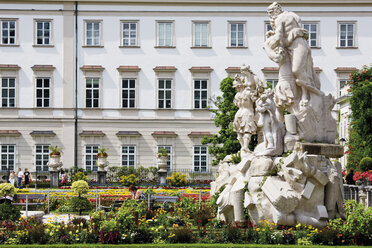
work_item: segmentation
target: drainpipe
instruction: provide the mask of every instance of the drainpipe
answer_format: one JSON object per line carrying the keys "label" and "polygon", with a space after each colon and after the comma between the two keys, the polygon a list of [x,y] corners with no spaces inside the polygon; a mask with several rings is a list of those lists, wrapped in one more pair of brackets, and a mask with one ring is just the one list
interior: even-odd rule
{"label": "drainpipe", "polygon": [[79,2],[75,1],[75,8],[74,12],[75,24],[75,35],[74,33],[75,43],[74,56],[75,61],[74,66],[74,79],[75,87],[74,85],[75,90],[74,95],[75,93],[74,108],[74,132],[75,130],[74,137],[74,166],[75,172],[78,168],[78,3]]}

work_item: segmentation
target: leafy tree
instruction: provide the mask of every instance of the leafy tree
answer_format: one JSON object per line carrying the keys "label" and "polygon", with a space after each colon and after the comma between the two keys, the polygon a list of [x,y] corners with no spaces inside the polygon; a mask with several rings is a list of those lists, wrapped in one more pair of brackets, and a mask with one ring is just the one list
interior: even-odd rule
{"label": "leafy tree", "polygon": [[351,127],[349,135],[348,154],[348,168],[352,168],[359,169],[359,162],[365,157],[372,157],[372,103],[371,99],[372,95],[372,67],[364,66],[361,70],[353,72],[350,76],[350,91],[352,95],[350,98],[351,114]]}

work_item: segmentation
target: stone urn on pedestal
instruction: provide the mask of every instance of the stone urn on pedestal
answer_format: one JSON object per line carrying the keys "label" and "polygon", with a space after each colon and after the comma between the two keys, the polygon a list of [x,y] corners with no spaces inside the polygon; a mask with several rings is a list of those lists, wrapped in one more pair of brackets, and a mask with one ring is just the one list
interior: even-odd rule
{"label": "stone urn on pedestal", "polygon": [[167,167],[167,161],[169,156],[167,152],[164,148],[160,148],[157,155],[158,169],[159,184],[162,185],[166,185]]}
{"label": "stone urn on pedestal", "polygon": [[98,169],[98,182],[101,186],[102,185],[107,183],[106,179],[107,177],[107,172],[105,169],[109,164],[108,160],[107,162],[108,153],[107,153],[105,148],[100,148],[96,156],[97,156],[97,160],[96,162]]}
{"label": "stone urn on pedestal", "polygon": [[61,151],[59,147],[57,146],[51,146],[50,149],[50,156],[49,160],[47,164],[49,168],[50,176],[50,187],[53,188],[58,188],[59,184],[59,170],[62,166],[64,164],[60,161],[61,159]]}

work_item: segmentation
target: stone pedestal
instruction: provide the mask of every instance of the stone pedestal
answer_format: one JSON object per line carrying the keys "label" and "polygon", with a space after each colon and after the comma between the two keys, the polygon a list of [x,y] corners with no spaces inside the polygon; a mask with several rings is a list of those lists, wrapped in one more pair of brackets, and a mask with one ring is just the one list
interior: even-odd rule
{"label": "stone pedestal", "polygon": [[58,188],[59,184],[59,171],[50,171],[50,187],[53,188]]}
{"label": "stone pedestal", "polygon": [[107,171],[100,171],[96,172],[98,173],[98,183],[99,185],[103,185],[107,183],[106,180]]}
{"label": "stone pedestal", "polygon": [[168,156],[166,155],[160,155],[162,156],[158,156],[158,168],[159,168],[158,172],[159,184],[161,185],[165,185],[166,183],[167,170],[166,169]]}
{"label": "stone pedestal", "polygon": [[159,184],[162,185],[166,185],[166,180],[167,172],[165,171],[166,172],[162,171],[158,171]]}

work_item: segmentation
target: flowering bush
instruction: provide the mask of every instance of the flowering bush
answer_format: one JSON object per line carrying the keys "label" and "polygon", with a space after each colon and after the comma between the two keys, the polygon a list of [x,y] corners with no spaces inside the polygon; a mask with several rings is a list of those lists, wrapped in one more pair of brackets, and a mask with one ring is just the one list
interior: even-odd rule
{"label": "flowering bush", "polygon": [[354,181],[361,180],[365,179],[365,177],[368,181],[372,181],[372,171],[360,172],[359,171],[355,173],[353,177],[353,179]]}
{"label": "flowering bush", "polygon": [[82,195],[87,194],[89,191],[89,186],[87,182],[83,180],[78,180],[80,181],[74,181],[76,182],[72,183],[71,189],[74,193],[79,195],[79,198]]}
{"label": "flowering bush", "polygon": [[3,183],[1,184],[0,185],[0,196],[4,197],[8,195],[11,196],[15,195],[17,191],[15,187],[12,184],[8,183]]}
{"label": "flowering bush", "polygon": [[169,185],[177,187],[185,186],[187,183],[186,175],[181,173],[173,172],[171,177],[168,177],[166,178],[169,184]]}
{"label": "flowering bush", "polygon": [[120,181],[124,186],[137,185],[138,181],[137,176],[134,174],[130,174],[128,175],[124,175],[120,177],[121,180]]}
{"label": "flowering bush", "polygon": [[83,172],[77,172],[73,174],[72,177],[72,181],[74,182],[76,181],[83,180],[87,182],[88,180],[87,175]]}

